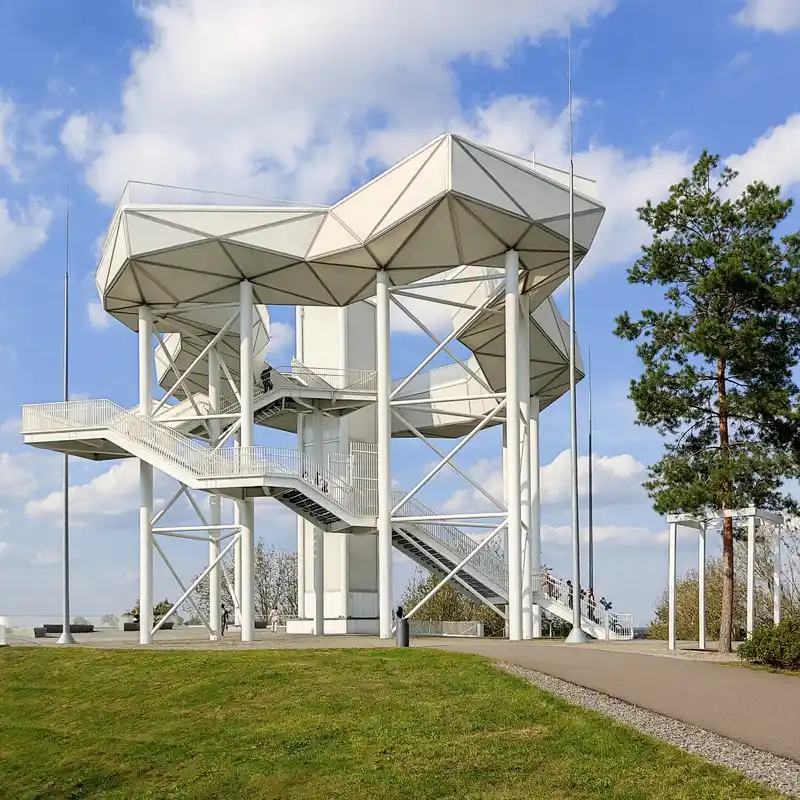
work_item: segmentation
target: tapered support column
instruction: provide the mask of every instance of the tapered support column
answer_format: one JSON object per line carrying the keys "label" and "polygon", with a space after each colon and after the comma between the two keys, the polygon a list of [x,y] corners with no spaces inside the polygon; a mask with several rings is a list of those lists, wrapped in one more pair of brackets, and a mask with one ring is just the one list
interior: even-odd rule
{"label": "tapered support column", "polygon": [[391,484],[391,415],[390,400],[391,382],[390,363],[389,282],[387,273],[382,271],[376,274],[376,330],[377,352],[377,412],[378,446],[378,552],[379,578],[378,584],[379,604],[379,636],[384,639],[391,639],[393,590],[392,585],[392,545],[391,522],[392,497]]}
{"label": "tapered support column", "polygon": [[[313,534],[313,564],[315,604],[314,611],[314,634],[318,636],[324,635],[325,605],[325,537],[322,529],[315,527]],[[321,411],[315,410],[313,414],[313,459],[321,468],[323,464],[323,428],[324,418]]]}
{"label": "tapered support column", "polygon": [[776,626],[781,620],[781,541],[782,525],[775,524],[773,532],[773,621]]}
{"label": "tapered support column", "polygon": [[531,475],[530,408],[531,403],[530,392],[530,297],[522,294],[519,301],[520,309],[519,353],[518,363],[519,369],[520,449],[521,493],[521,524],[523,540],[522,557],[522,637],[526,640],[533,639],[533,615],[532,574],[533,570],[531,526],[531,500],[532,496]]}
{"label": "tapered support column", "polygon": [[[242,622],[242,540],[239,536],[234,546],[234,592],[236,596],[236,607],[234,619],[236,625],[241,626]],[[240,501],[236,500],[234,504],[234,514],[233,523],[238,526],[241,522],[241,508]]]}
{"label": "tapered support column", "polygon": [[[220,634],[221,626],[221,568],[218,563],[211,570],[209,574],[209,621],[212,632],[209,637],[215,641]],[[209,407],[212,414],[220,413],[220,366],[218,352],[215,347],[208,352],[208,364],[209,374],[208,385]],[[209,494],[209,521],[212,526],[219,526],[221,522],[221,497],[216,494]],[[209,564],[213,564],[219,556],[220,550],[219,539],[220,531],[212,529],[209,533]],[[211,435],[211,444],[216,445],[220,435],[220,420],[213,419],[208,422]]]}
{"label": "tapered support column", "polygon": [[754,627],[755,603],[755,550],[756,518],[753,516],[747,518],[747,584],[746,607],[746,634],[749,639],[752,635]]}
{"label": "tapered support column", "polygon": [[[140,579],[139,601],[140,617],[140,644],[152,644],[153,614],[153,537],[152,533],[153,503],[153,466],[140,459],[140,517],[139,521]],[[138,350],[139,372],[139,413],[145,416],[150,416],[152,412],[153,384],[153,365],[152,344],[153,326],[151,310],[146,306],[139,306]]]}
{"label": "tapered support column", "polygon": [[705,573],[707,549],[706,532],[706,524],[701,522],[698,532],[699,536],[698,563],[698,606],[699,612],[698,616],[699,628],[699,648],[702,650],[706,648],[706,596]]}
{"label": "tapered support column", "polygon": [[[297,529],[297,611],[299,619],[306,619],[305,603],[306,585],[305,577],[306,563],[306,551],[305,520],[302,516],[297,515],[296,525]],[[304,453],[304,417],[300,414],[297,419],[298,437],[298,450]]]}
{"label": "tapered support column", "polygon": [[249,281],[241,281],[240,286],[240,375],[241,413],[241,443],[244,448],[252,447],[254,443],[253,392],[254,385],[252,368],[253,360],[253,287]]}
{"label": "tapered support column", "polygon": [[676,577],[677,523],[669,523],[669,563],[668,586],[668,650],[674,650],[676,645]]}
{"label": "tapered support column", "polygon": [[254,507],[252,499],[236,500],[238,507],[241,527],[241,642],[253,642],[254,636]]}
{"label": "tapered support column", "polygon": [[[539,431],[539,398],[534,396],[530,400],[530,439],[531,527],[530,540],[532,568],[534,573],[540,574],[542,563],[541,540],[541,519],[540,458]],[[533,605],[533,638],[540,638],[542,634],[542,618],[540,605]],[[534,582],[533,589],[537,592],[541,592],[540,582]]]}
{"label": "tapered support column", "polygon": [[522,621],[521,504],[522,500],[521,487],[520,450],[521,429],[519,407],[520,386],[519,373],[519,326],[520,316],[519,303],[518,254],[514,251],[507,251],[505,260],[506,280],[505,311],[506,331],[506,358],[507,432],[508,441],[507,458],[508,538],[508,620],[510,641],[522,640]]}

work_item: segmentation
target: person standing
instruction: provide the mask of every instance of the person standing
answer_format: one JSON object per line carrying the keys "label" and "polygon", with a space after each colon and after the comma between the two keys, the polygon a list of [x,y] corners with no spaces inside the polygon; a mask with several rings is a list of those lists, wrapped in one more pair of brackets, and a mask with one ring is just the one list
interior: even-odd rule
{"label": "person standing", "polygon": [[270,612],[269,616],[269,620],[271,627],[272,633],[275,634],[278,632],[278,627],[281,621],[281,615],[279,610],[277,606],[274,606]]}
{"label": "person standing", "polygon": [[224,636],[226,630],[229,624],[228,610],[224,603],[221,606],[221,636]]}

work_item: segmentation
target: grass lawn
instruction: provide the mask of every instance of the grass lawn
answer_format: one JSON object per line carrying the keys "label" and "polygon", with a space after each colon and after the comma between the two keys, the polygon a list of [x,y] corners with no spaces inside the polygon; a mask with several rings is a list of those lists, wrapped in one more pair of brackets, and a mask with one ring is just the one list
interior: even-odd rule
{"label": "grass lawn", "polygon": [[780,795],[588,711],[574,707],[500,671],[478,657],[424,649],[215,652],[68,650],[41,647],[0,650],[0,798],[224,798],[358,798],[362,800],[448,798],[635,799],[775,798]]}

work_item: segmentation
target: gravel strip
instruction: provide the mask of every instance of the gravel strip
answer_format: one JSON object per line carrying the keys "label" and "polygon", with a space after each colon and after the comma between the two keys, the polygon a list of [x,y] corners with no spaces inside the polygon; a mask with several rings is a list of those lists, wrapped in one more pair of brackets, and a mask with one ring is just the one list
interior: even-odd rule
{"label": "gravel strip", "polygon": [[497,666],[507,672],[522,678],[539,688],[568,701],[601,713],[639,731],[667,742],[708,761],[738,772],[753,780],[766,784],[787,796],[800,798],[800,763],[760,750],[734,740],[639,707],[601,693],[542,673],[505,662],[498,662]]}

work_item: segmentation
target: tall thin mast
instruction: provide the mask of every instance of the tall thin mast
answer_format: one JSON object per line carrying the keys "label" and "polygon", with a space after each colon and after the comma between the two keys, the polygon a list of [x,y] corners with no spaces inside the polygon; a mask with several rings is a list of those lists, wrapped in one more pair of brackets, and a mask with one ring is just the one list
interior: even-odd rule
{"label": "tall thin mast", "polygon": [[581,627],[579,507],[578,502],[578,449],[577,426],[576,363],[575,289],[574,238],[574,179],[573,146],[572,81],[572,26],[570,22],[568,44],[568,106],[569,128],[569,299],[570,314],[569,319],[570,338],[569,355],[570,377],[570,433],[571,490],[573,569],[572,583],[573,627],[567,639],[568,643],[582,643],[588,640]]}
{"label": "tall thin mast", "polygon": [[593,527],[593,479],[592,412],[592,382],[591,359],[591,350],[589,347],[588,356],[588,468],[588,588],[593,591],[594,583],[594,550]]}
{"label": "tall thin mast", "polygon": [[[75,644],[70,628],[70,570],[69,537],[69,457],[66,451],[63,455],[63,602],[63,623],[62,632],[58,640],[58,644]],[[64,284],[64,319],[63,342],[63,392],[65,404],[69,399],[69,218],[70,204],[68,195],[65,219],[65,261]]]}

